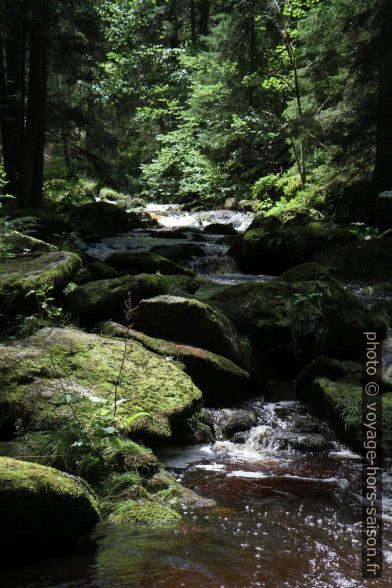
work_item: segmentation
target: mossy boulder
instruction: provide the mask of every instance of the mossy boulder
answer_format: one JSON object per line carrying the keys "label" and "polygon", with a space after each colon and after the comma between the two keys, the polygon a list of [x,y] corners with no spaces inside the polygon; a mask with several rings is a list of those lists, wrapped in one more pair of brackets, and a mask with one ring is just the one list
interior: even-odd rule
{"label": "mossy boulder", "polygon": [[80,258],[72,253],[61,251],[54,251],[0,258],[0,302],[1,314],[8,316],[38,311],[37,304],[34,296],[25,297],[29,292],[34,290],[51,288],[50,295],[56,295],[65,288],[79,268],[81,263]]}
{"label": "mossy boulder", "polygon": [[153,527],[161,527],[172,526],[179,523],[182,518],[178,512],[171,508],[149,500],[139,501],[131,500],[127,500],[119,503],[109,517],[109,522],[117,524],[123,524],[135,526],[139,525]]}
{"label": "mossy boulder", "polygon": [[102,201],[92,202],[76,208],[71,212],[70,219],[83,239],[88,242],[99,241],[104,236],[111,236],[128,231],[133,227],[132,218],[124,209],[114,204]]}
{"label": "mossy boulder", "polygon": [[17,231],[10,231],[5,235],[1,235],[0,241],[11,247],[13,255],[17,254],[19,255],[28,253],[47,252],[52,252],[58,250],[56,246],[45,242],[32,236],[21,233]]}
{"label": "mossy boulder", "polygon": [[279,276],[279,280],[285,282],[290,282],[294,283],[296,282],[317,281],[332,282],[336,283],[336,281],[330,274],[326,268],[316,263],[310,262],[306,262],[288,270]]}
{"label": "mossy boulder", "polygon": [[181,362],[185,366],[185,370],[197,387],[202,391],[205,405],[211,407],[228,406],[237,404],[249,394],[250,382],[250,377],[247,372],[226,358],[203,349],[150,337],[140,332],[131,329],[127,332],[126,328],[121,325],[111,322],[101,325],[102,333],[120,337],[127,336],[139,342],[146,348],[167,358]]}
{"label": "mossy boulder", "polygon": [[209,303],[215,305],[232,320],[241,334],[249,337],[250,342],[274,358],[278,370],[281,374],[309,361],[321,353],[327,353],[338,358],[349,359],[360,354],[364,330],[377,330],[381,341],[385,336],[387,325],[383,317],[370,311],[352,294],[336,283],[319,281],[292,282],[272,281],[257,283],[246,283],[233,286],[210,298]]}
{"label": "mossy boulder", "polygon": [[150,336],[197,346],[230,359],[241,366],[244,362],[244,350],[235,328],[229,319],[214,308],[198,300],[176,296],[164,295],[141,301],[134,312],[133,318],[135,328]]}
{"label": "mossy boulder", "polygon": [[30,553],[42,548],[51,549],[55,546],[72,544],[92,529],[100,518],[97,501],[87,483],[80,479],[49,467],[4,457],[0,457],[0,507],[2,515],[2,521],[0,529],[0,545],[3,552],[26,551]]}
{"label": "mossy boulder", "polygon": [[98,260],[88,263],[88,270],[92,277],[92,281],[107,279],[111,279],[117,277],[117,273],[115,269],[109,265],[102,262]]}
{"label": "mossy boulder", "polygon": [[158,272],[165,275],[178,275],[195,276],[194,272],[185,269],[170,260],[155,253],[138,252],[118,252],[110,255],[105,262],[123,274],[155,273]]}
{"label": "mossy boulder", "polygon": [[124,276],[116,278],[89,282],[78,287],[64,297],[65,308],[70,311],[72,315],[78,317],[82,323],[92,324],[108,318],[124,322],[124,303],[129,293],[131,293],[132,304],[136,305],[143,299],[147,299],[158,295],[170,293],[193,293],[198,287],[198,283],[194,280],[185,276],[163,276],[155,274],[142,274],[135,276]]}
{"label": "mossy boulder", "polygon": [[205,253],[203,249],[199,246],[195,244],[189,243],[185,243],[178,245],[158,245],[151,248],[149,252],[154,253],[178,263],[184,262],[188,260],[193,257],[204,257]]}
{"label": "mossy boulder", "polygon": [[392,281],[392,239],[381,239],[372,239],[341,245],[335,245],[323,251],[317,252],[313,255],[312,260],[327,269],[332,276],[339,278],[346,282],[358,282],[371,283]]}
{"label": "mossy boulder", "polygon": [[[363,427],[362,408],[362,367],[360,363],[350,362],[342,362],[328,357],[320,356],[302,370],[298,377],[296,385],[296,393],[299,398],[312,404],[317,412],[329,421],[341,440],[358,450],[362,449],[362,431]],[[392,457],[392,392],[386,392],[382,397],[383,457]]]}
{"label": "mossy boulder", "polygon": [[[25,340],[0,346],[0,435],[3,439],[13,435],[17,422],[28,429],[38,430],[53,429],[66,418],[70,418],[70,411],[64,400],[64,393],[75,395],[80,402],[93,403],[97,406],[104,401],[113,401],[115,387],[124,353],[124,342],[116,339],[89,334],[77,329],[69,328],[64,329],[46,328]],[[146,443],[159,444],[170,442],[177,423],[190,416],[199,409],[202,399],[201,392],[177,365],[144,348],[140,343],[130,339],[127,344],[124,363],[117,392],[124,401],[117,410],[122,432]],[[148,411],[154,419],[140,419],[127,426],[126,418],[138,411]]]}
{"label": "mossy boulder", "polygon": [[348,229],[324,223],[310,223],[304,226],[300,225],[282,224],[263,221],[260,225],[249,228],[232,249],[232,253],[241,269],[245,272],[276,275],[308,260],[315,251],[319,251],[337,243],[345,243],[354,241],[358,238],[355,232]]}

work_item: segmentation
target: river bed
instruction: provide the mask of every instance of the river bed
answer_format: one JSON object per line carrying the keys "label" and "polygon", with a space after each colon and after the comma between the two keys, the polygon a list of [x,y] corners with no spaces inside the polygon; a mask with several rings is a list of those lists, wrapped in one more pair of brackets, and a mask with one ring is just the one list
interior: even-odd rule
{"label": "river bed", "polygon": [[[258,417],[255,426],[237,442],[218,439],[215,444],[177,448],[166,448],[157,455],[183,484],[216,501],[216,506],[208,509],[184,512],[184,522],[170,529],[151,529],[104,525],[99,526],[91,540],[85,542],[74,552],[57,557],[46,558],[3,573],[2,588],[181,588],[317,587],[322,588],[337,587],[390,586],[392,574],[392,478],[389,468],[384,477],[384,579],[366,581],[361,579],[361,458],[338,442],[329,427],[310,414],[307,407],[291,397],[284,398],[284,389],[281,401],[263,404],[262,399],[255,399],[250,407]],[[185,213],[175,206],[150,206],[148,211],[157,215],[161,227],[119,236],[88,247],[87,252],[102,260],[114,251],[128,249],[148,250],[153,244],[176,244],[176,239],[160,237],[159,232],[180,227],[189,229],[186,239],[203,247],[205,255],[190,262],[193,268],[215,281],[229,284],[249,280],[273,279],[273,276],[248,276],[240,273],[232,258],[227,257],[228,246],[218,242],[219,236],[211,235],[195,238],[198,228],[212,222],[230,223],[239,231],[245,230],[252,220],[252,214],[221,211],[210,213]],[[303,427],[325,441],[326,447],[322,453],[309,452],[303,442]],[[218,421],[222,416],[217,410],[213,416]]]}

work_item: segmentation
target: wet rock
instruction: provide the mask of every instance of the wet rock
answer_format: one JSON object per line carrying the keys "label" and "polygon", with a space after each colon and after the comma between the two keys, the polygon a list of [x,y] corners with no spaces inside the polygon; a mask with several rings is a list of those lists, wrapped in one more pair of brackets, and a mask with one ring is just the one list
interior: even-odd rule
{"label": "wet rock", "polygon": [[155,246],[150,249],[150,253],[154,253],[171,260],[175,262],[183,262],[188,260],[193,257],[204,257],[205,253],[203,249],[197,245],[189,243],[186,243],[182,245]]}
{"label": "wet rock", "polygon": [[281,224],[272,223],[263,219],[258,226],[248,229],[233,249],[232,253],[241,269],[250,273],[260,273],[276,275],[306,261],[316,252],[331,246],[336,243],[345,243],[354,241],[358,238],[355,232],[348,229],[324,223],[313,222],[305,226],[301,225]]}
{"label": "wet rock", "polygon": [[86,482],[80,479],[49,467],[4,457],[0,457],[0,505],[2,516],[0,535],[0,544],[2,552],[13,553],[15,549],[19,552],[24,551],[29,553],[44,548],[58,547],[74,543],[93,528],[100,518],[97,501]]}
{"label": "wet rock", "polygon": [[223,439],[235,440],[236,433],[247,431],[256,425],[256,415],[252,410],[238,409],[239,410],[226,411],[222,411],[222,414],[220,418],[220,425],[218,428]]}
{"label": "wet rock", "polygon": [[134,312],[134,326],[139,330],[150,336],[197,346],[230,359],[241,366],[244,362],[244,350],[235,328],[227,318],[214,308],[200,301],[176,296],[159,296],[146,300],[142,300]]}
{"label": "wet rock", "polygon": [[151,231],[150,233],[150,237],[162,239],[182,239],[187,240],[187,235],[186,233],[189,229],[186,227],[182,227],[175,229],[167,229]]}
{"label": "wet rock", "polygon": [[212,223],[204,227],[204,231],[206,234],[219,235],[236,235],[238,234],[233,225],[234,224],[218,223]]}
{"label": "wet rock", "polygon": [[288,431],[280,430],[278,431],[274,431],[273,435],[275,446],[281,450],[288,450],[301,452],[318,453],[325,453],[331,451],[333,448],[333,442],[327,439],[322,435],[318,433],[299,433]]}
{"label": "wet rock", "polygon": [[[124,353],[124,341],[90,334],[72,328],[56,329],[47,327],[27,339],[12,344],[0,346],[0,435],[4,440],[12,436],[18,423],[31,430],[55,429],[67,419],[71,418],[71,412],[63,400],[65,392],[79,401],[98,403],[113,400],[114,388]],[[123,433],[150,444],[162,444],[170,442],[176,423],[188,418],[200,408],[203,395],[187,375],[177,365],[149,351],[136,341],[128,340],[119,390],[123,401],[117,412]],[[127,417],[139,411],[146,411],[154,417],[139,419],[127,425]]]}
{"label": "wet rock", "polygon": [[[298,397],[312,404],[317,413],[328,420],[340,439],[358,450],[362,449],[362,368],[360,363],[350,362],[343,362],[322,356],[317,358],[300,372],[297,380],[296,391]],[[392,392],[386,392],[382,396],[383,456],[392,457]]]}
{"label": "wet rock", "polygon": [[183,268],[172,261],[161,256],[155,253],[139,252],[117,252],[108,257],[105,262],[123,274],[154,273],[158,272],[165,275],[184,275],[192,277],[196,274],[191,271]]}
{"label": "wet rock", "polygon": [[133,306],[138,304],[141,300],[167,293],[192,293],[199,286],[191,279],[184,276],[162,276],[155,274],[141,274],[136,276],[125,276],[117,278],[90,282],[80,286],[64,297],[64,306],[73,316],[78,317],[83,324],[91,324],[107,319],[117,320],[121,322],[125,321],[124,308],[124,303],[130,292]]}
{"label": "wet rock", "polygon": [[29,292],[38,290],[51,288],[49,296],[55,296],[61,292],[73,278],[81,264],[79,257],[71,253],[62,251],[55,251],[0,258],[0,303],[1,313],[8,316],[38,312],[37,302],[35,296],[26,296]]}
{"label": "wet rock", "polygon": [[164,497],[165,501],[172,507],[184,509],[191,509],[210,508],[216,505],[215,500],[202,497],[190,489],[183,486],[176,480],[174,476],[165,470],[163,468],[147,482],[146,486],[149,491],[154,493],[154,497],[157,498]]}
{"label": "wet rock", "polygon": [[213,431],[213,424],[211,416],[206,409],[203,409],[183,422],[178,424],[176,428],[176,443],[181,444],[188,445],[214,443],[215,439]]}
{"label": "wet rock", "polygon": [[335,245],[323,251],[315,253],[312,258],[313,261],[326,268],[332,276],[339,278],[347,282],[363,282],[367,283],[386,282],[392,280],[392,239],[380,239],[366,240],[342,245]]}
{"label": "wet rock", "polygon": [[[250,386],[250,378],[247,372],[226,358],[203,349],[175,343],[161,339],[151,337],[132,329],[128,333],[129,337],[141,343],[144,347],[169,359],[181,362],[185,366],[185,370],[195,384],[203,393],[204,403],[208,407],[228,406],[238,404],[249,394]],[[108,322],[100,325],[100,330],[104,334],[120,337],[125,337],[127,333],[126,328],[113,322]]]}

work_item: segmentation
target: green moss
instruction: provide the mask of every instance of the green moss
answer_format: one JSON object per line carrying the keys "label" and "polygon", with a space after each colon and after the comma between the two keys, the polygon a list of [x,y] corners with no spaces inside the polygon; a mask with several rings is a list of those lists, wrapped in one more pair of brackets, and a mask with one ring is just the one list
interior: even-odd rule
{"label": "green moss", "polygon": [[183,268],[172,261],[154,253],[138,252],[118,252],[113,254],[106,259],[104,262],[112,266],[117,270],[131,274],[148,273],[154,273],[158,271],[162,274],[173,275],[186,275],[192,277],[196,274],[191,271]]}
{"label": "green moss", "polygon": [[[316,411],[328,419],[342,440],[360,451],[362,444],[362,369],[361,364],[353,362],[343,362],[325,357],[319,357],[303,370],[298,376],[296,388],[297,394],[300,398],[309,402],[315,407]],[[392,392],[382,394],[383,456],[392,456]]]}
{"label": "green moss", "polygon": [[387,282],[392,280],[392,239],[371,239],[358,242],[341,245],[336,245],[318,253],[314,253],[313,260],[327,269],[332,275],[345,281],[363,282],[367,284],[381,282]]}
{"label": "green moss", "polygon": [[41,252],[53,252],[58,250],[56,246],[35,238],[29,235],[23,234],[17,231],[11,231],[7,234],[6,239],[7,243],[12,246],[12,254],[21,254]]}
{"label": "green moss", "polygon": [[335,281],[325,268],[316,263],[309,263],[311,262],[301,264],[283,273],[279,278],[282,281],[295,283],[296,282],[313,281],[317,280],[326,281]]}
{"label": "green moss", "polygon": [[266,273],[277,274],[305,261],[316,251],[321,250],[335,243],[347,243],[357,239],[357,235],[351,230],[324,223],[311,223],[307,226],[288,224],[272,223],[262,220],[258,226],[251,227],[244,233],[241,246],[235,248],[234,255],[243,270],[259,273]]}
{"label": "green moss", "polygon": [[74,541],[93,527],[99,519],[98,503],[87,484],[81,480],[45,466],[2,457],[0,457],[0,506],[2,514],[2,523],[0,533],[0,544],[2,548],[11,549],[15,547],[33,549],[45,542],[66,543]]}
{"label": "green moss", "polygon": [[160,296],[147,300],[143,300],[135,310],[133,317],[135,328],[150,336],[167,339],[199,347],[228,358],[241,366],[246,364],[246,351],[242,345],[235,328],[227,317],[220,313],[217,309],[198,300],[172,296]]}
{"label": "green moss", "polygon": [[310,281],[290,283],[281,281],[272,281],[260,283],[249,283],[233,286],[210,299],[210,303],[215,305],[232,319],[241,334],[249,336],[251,342],[267,352],[281,351],[285,347],[287,353],[298,358],[310,360],[320,353],[335,355],[342,358],[352,357],[361,352],[362,332],[376,329],[381,340],[385,336],[387,327],[385,319],[380,315],[367,309],[354,295],[347,291],[336,282],[315,280]]}
{"label": "green moss", "polygon": [[128,334],[130,338],[139,342],[147,349],[163,356],[179,362],[179,367],[183,366],[186,372],[195,384],[203,393],[204,402],[208,406],[226,406],[237,403],[246,396],[249,391],[250,378],[247,372],[226,358],[200,348],[175,343],[161,339],[150,337],[138,331],[132,329],[129,331],[123,326],[110,321],[99,326],[104,334],[120,337],[124,337]]}
{"label": "green moss", "polygon": [[[124,350],[123,342],[106,337],[88,334],[76,329],[48,329],[41,331],[21,343],[1,346],[0,365],[0,403],[2,431],[12,432],[16,419],[22,419],[26,426],[37,428],[53,427],[69,414],[69,410],[61,401],[65,391],[78,397],[83,401],[106,399],[112,401]],[[190,378],[174,365],[146,349],[136,341],[129,341],[119,388],[120,397],[128,401],[118,407],[118,417],[126,416],[140,410],[150,412],[154,419],[139,419],[128,428],[123,431],[152,442],[165,441],[171,439],[173,422],[193,413],[201,402],[201,392],[193,384]]]}
{"label": "green moss", "polygon": [[79,257],[69,252],[49,252],[47,253],[38,253],[1,259],[0,282],[0,304],[3,314],[10,315],[19,313],[24,314],[28,312],[37,310],[34,297],[25,297],[29,291],[52,286],[54,294],[58,293],[69,283],[81,264]]}
{"label": "green moss", "polygon": [[124,321],[124,302],[130,292],[133,306],[141,300],[168,293],[191,293],[198,287],[192,279],[185,276],[162,276],[155,274],[141,274],[136,276],[127,276],[90,282],[78,287],[71,292],[64,299],[65,307],[82,321],[89,323],[95,323],[105,319]]}
{"label": "green moss", "polygon": [[137,502],[133,500],[128,500],[123,502],[119,503],[109,518],[110,522],[118,524],[147,525],[152,527],[171,526],[176,524],[181,521],[181,515],[172,509],[154,502]]}

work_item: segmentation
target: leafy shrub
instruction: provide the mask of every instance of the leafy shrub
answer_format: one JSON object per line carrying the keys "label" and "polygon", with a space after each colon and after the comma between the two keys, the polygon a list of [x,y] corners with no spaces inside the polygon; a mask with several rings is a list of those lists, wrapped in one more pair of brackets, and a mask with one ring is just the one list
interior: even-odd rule
{"label": "leafy shrub", "polygon": [[49,180],[44,183],[44,196],[46,200],[53,204],[57,204],[60,208],[75,205],[80,205],[90,203],[98,193],[98,184],[95,180],[84,177],[80,177],[77,181],[64,179],[55,179]]}

